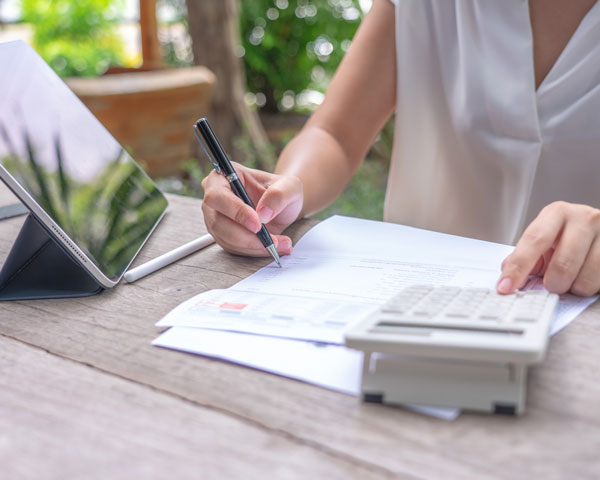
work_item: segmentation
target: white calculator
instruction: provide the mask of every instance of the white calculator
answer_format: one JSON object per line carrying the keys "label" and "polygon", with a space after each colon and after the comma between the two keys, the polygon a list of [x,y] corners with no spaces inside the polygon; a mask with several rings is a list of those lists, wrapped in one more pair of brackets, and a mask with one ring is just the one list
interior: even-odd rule
{"label": "white calculator", "polygon": [[550,326],[559,297],[542,290],[520,291],[511,295],[500,295],[491,289],[465,287],[417,285],[402,290],[366,318],[350,327],[345,336],[346,346],[364,351],[362,393],[364,401],[395,404],[407,403],[456,407],[466,409],[509,414],[518,414],[524,412],[527,366],[543,361],[548,343]]}

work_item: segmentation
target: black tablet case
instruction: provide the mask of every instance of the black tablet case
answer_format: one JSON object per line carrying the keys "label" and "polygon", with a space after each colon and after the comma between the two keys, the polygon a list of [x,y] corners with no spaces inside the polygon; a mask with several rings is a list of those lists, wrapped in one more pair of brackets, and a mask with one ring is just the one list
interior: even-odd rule
{"label": "black tablet case", "polygon": [[44,226],[30,212],[18,235],[0,272],[0,300],[18,300],[50,298],[80,297],[93,295],[102,292],[104,288],[81,264],[72,257],[62,245],[49,234]]}

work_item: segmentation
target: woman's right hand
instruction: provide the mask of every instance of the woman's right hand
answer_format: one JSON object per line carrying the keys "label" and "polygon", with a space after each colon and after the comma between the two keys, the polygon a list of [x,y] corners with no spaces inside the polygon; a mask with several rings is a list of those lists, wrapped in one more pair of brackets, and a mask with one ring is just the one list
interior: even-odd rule
{"label": "woman's right hand", "polygon": [[256,234],[264,223],[272,238],[279,255],[291,254],[293,241],[288,237],[280,233],[298,218],[303,204],[303,187],[299,178],[292,175],[279,175],[251,169],[234,162],[234,167],[251,200],[257,207],[256,211],[235,195],[225,177],[213,170],[201,183],[205,193],[202,205],[205,223],[209,232],[224,249],[232,253],[253,256],[270,256]]}
{"label": "woman's right hand", "polygon": [[394,7],[390,1],[376,1],[358,29],[351,46],[329,86],[325,100],[310,117],[299,134],[286,145],[278,159],[277,170],[282,175],[272,174],[235,165],[238,176],[257,208],[256,212],[236,197],[225,178],[213,171],[201,182],[206,194],[202,206],[206,227],[223,248],[232,253],[266,257],[268,253],[255,234],[264,222],[280,254],[289,254],[292,248],[291,239],[280,233],[301,215],[318,211],[330,204],[339,196],[362,162],[373,140],[393,111],[396,101],[396,61]]}

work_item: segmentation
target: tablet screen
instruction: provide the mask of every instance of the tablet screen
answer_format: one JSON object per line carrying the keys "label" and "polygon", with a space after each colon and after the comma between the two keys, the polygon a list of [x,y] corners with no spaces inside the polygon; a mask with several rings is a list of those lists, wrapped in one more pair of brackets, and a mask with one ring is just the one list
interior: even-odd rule
{"label": "tablet screen", "polygon": [[164,213],[167,205],[166,199],[149,178],[103,126],[32,49],[24,42],[12,42],[0,45],[0,166],[11,176],[109,279],[116,280],[121,276]]}

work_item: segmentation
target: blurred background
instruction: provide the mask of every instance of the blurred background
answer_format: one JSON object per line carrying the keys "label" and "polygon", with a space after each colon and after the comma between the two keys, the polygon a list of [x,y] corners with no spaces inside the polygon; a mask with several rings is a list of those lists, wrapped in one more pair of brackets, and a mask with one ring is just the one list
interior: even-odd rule
{"label": "blurred background", "polygon": [[[20,39],[29,42],[155,180],[163,191],[202,197],[200,182],[211,167],[196,144],[190,127],[196,119],[206,115],[232,158],[249,166],[272,171],[278,154],[322,101],[330,79],[351,43],[355,31],[371,5],[371,0],[0,0],[0,42]],[[382,208],[392,143],[393,126],[390,122],[377,139],[357,175],[340,198],[316,217],[323,218],[335,213],[375,219],[382,219]]]}

